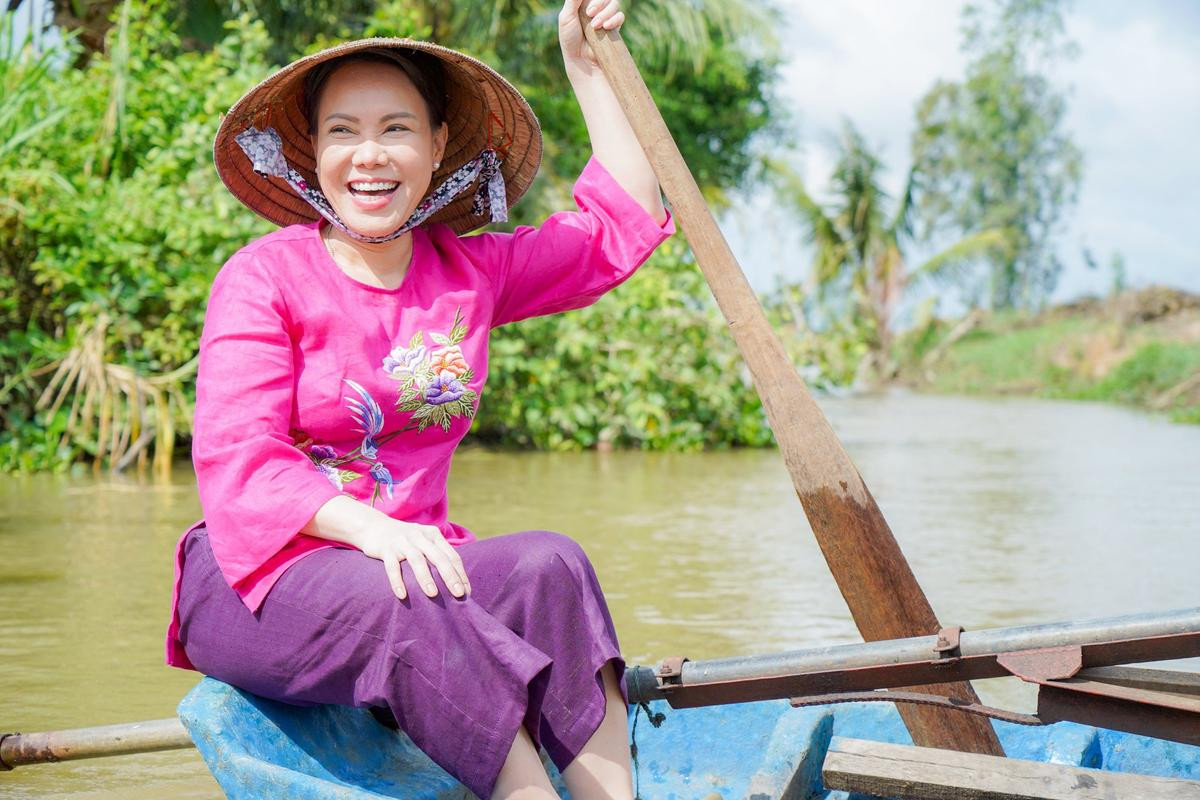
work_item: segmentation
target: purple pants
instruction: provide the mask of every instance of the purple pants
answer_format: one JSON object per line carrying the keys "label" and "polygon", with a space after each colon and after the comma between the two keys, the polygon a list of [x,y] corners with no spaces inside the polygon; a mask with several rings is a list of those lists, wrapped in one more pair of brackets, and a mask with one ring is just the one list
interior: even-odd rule
{"label": "purple pants", "polygon": [[601,723],[606,706],[599,670],[612,660],[619,676],[625,671],[614,628],[594,570],[580,547],[563,534],[532,530],[474,542],[458,547],[473,589],[470,597],[455,599],[434,569],[439,593],[434,599],[423,595],[407,563],[401,564],[410,596],[402,602],[393,594],[381,562],[352,549],[320,550],[302,558],[279,579],[256,614],[250,612],[226,583],[215,561],[203,526],[187,536],[180,594],[180,639],[197,670],[262,697],[294,703],[387,707],[414,743],[480,798],[488,798],[521,724],[561,770],[572,761]]}

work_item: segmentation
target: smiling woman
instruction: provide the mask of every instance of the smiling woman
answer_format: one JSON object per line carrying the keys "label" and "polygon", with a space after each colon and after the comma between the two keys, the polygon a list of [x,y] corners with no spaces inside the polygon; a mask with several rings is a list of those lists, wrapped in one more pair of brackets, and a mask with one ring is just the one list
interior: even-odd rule
{"label": "smiling woman", "polygon": [[[439,95],[440,71],[426,67],[435,78],[428,78],[402,56],[384,56],[373,50],[323,63],[324,71],[311,73],[306,80],[305,96],[318,169],[317,180],[331,206],[348,228],[361,235],[378,239],[404,226],[426,194],[434,172],[439,168],[448,135],[444,117],[444,95]],[[322,229],[322,237],[334,260],[354,279],[392,289],[401,283],[411,259],[411,237],[404,240],[410,245],[399,252],[396,247],[367,248],[354,241],[349,233],[333,225]]]}
{"label": "smiling woman", "polygon": [[[318,182],[337,214],[354,230],[367,236],[383,236],[401,227],[424,196],[445,149],[447,135],[444,88],[438,60],[426,57],[423,68],[393,51],[384,49],[360,53],[323,63],[306,78],[304,98],[318,166]],[[344,233],[333,228],[332,238]]]}
{"label": "smiling woman", "polygon": [[[303,704],[334,703],[386,709],[417,745],[480,797],[556,797],[536,751],[543,746],[578,799],[632,796],[622,658],[602,591],[582,547],[561,534],[531,530],[481,541],[448,518],[446,481],[453,452],[471,425],[488,372],[488,332],[501,324],[586,306],[626,279],[673,230],[652,171],[582,36],[578,0],[568,0],[558,20],[564,63],[584,115],[595,154],[574,187],[578,210],[555,213],[537,228],[460,237],[489,221],[500,221],[530,185],[542,153],[538,120],[518,92],[499,75],[469,56],[426,42],[379,39],[348,43],[295,61],[250,91],[225,117],[214,145],[218,172],[232,193],[253,210],[285,227],[244,247],[223,266],[213,285],[202,336],[192,450],[204,519],[184,535],[177,551],[176,604],[167,644],[169,664],[190,667],[266,697]],[[592,0],[593,25],[614,29],[624,20],[617,0]]]}

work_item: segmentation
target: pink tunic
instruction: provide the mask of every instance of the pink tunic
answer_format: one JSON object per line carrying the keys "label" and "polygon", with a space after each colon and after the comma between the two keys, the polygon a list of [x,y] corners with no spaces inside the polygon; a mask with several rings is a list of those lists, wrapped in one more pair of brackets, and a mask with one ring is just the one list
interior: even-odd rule
{"label": "pink tunic", "polygon": [[[453,451],[468,430],[488,373],[488,341],[491,328],[521,319],[586,306],[626,279],[674,229],[671,219],[660,227],[593,157],[573,188],[579,211],[555,213],[539,227],[459,238],[445,225],[414,229],[412,261],[401,285],[393,290],[364,285],[345,274],[327,254],[316,223],[291,226],[264,236],[237,252],[218,273],[210,296],[201,343],[192,455],[209,539],[225,579],[251,610],[257,610],[282,572],[306,554],[340,544],[298,533],[324,503],[340,493],[350,495],[400,520],[437,526],[452,545],[472,541],[473,533],[448,520],[447,481]],[[172,618],[167,637],[167,664],[192,667],[178,640],[178,602],[182,549],[177,550]]]}

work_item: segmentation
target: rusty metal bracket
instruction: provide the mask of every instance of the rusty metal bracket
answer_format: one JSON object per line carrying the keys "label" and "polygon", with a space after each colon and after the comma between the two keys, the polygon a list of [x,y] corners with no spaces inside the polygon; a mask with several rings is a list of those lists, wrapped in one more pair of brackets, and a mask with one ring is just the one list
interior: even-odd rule
{"label": "rusty metal bracket", "polygon": [[789,702],[794,707],[798,707],[855,702],[888,702],[932,706],[990,718],[1021,725],[1038,726],[1046,724],[1040,717],[943,696],[914,692],[883,690],[882,691],[850,692],[806,696],[791,698]]}
{"label": "rusty metal bracket", "polygon": [[961,626],[949,626],[939,629],[938,638],[934,648],[935,657],[933,663],[940,666],[946,666],[958,662],[961,658],[960,642],[961,634],[966,630]]}
{"label": "rusty metal bracket", "polygon": [[1027,682],[1040,684],[1046,681],[1068,679],[1073,677],[1083,668],[1083,652],[1080,646],[1066,646],[1062,647],[1040,649],[997,654],[996,660],[999,665],[1013,675]]}
{"label": "rusty metal bracket", "polygon": [[682,686],[682,664],[690,660],[686,657],[682,656],[671,656],[663,659],[655,674],[659,689],[667,691],[674,687]]}

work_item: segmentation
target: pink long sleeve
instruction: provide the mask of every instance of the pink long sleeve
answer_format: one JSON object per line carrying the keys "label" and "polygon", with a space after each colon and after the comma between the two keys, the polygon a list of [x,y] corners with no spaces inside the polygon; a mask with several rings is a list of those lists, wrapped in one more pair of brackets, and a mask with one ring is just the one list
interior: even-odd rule
{"label": "pink long sleeve", "polygon": [[587,306],[631,276],[658,244],[675,231],[671,217],[660,227],[618,183],[594,156],[588,163],[572,190],[579,212],[557,212],[538,227],[520,226],[512,234],[485,233],[462,240],[465,246],[477,252],[477,263],[495,284],[497,294],[491,325],[498,326],[530,317],[555,313]]}
{"label": "pink long sleeve", "polygon": [[293,325],[279,290],[256,256],[243,251],[230,260],[215,279],[209,302],[202,339],[192,451],[201,502],[214,551],[234,588],[286,546],[322,505],[340,493],[295,445],[289,433],[293,412],[295,381],[291,329]]}

